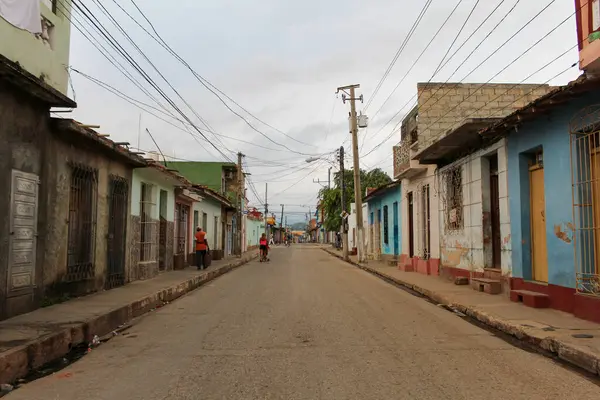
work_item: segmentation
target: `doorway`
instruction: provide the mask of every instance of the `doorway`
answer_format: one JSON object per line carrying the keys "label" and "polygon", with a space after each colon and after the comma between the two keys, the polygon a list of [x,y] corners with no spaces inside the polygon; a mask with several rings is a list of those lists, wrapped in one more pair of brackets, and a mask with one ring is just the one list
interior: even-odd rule
{"label": "doorway", "polygon": [[544,190],[544,170],[541,161],[541,153],[536,155],[536,159],[529,168],[530,188],[530,203],[531,249],[532,280],[547,283],[548,281],[548,265],[546,241],[545,199]]}
{"label": "doorway", "polygon": [[409,245],[409,257],[414,257],[414,216],[413,209],[414,211],[413,196],[413,192],[409,192],[407,195],[408,219],[408,223]]}
{"label": "doorway", "polygon": [[424,185],[422,189],[422,205],[423,209],[422,216],[422,229],[423,227],[422,239],[423,243],[422,256],[424,260],[428,260],[431,254],[430,247],[430,190],[429,185]]}
{"label": "doorway", "polygon": [[160,190],[159,205],[159,216],[160,220],[159,231],[159,271],[164,271],[166,268],[166,258],[167,236],[167,199],[168,195],[166,190]]}
{"label": "doorway", "polygon": [[498,171],[498,159],[497,154],[489,158],[490,184],[490,195],[491,231],[492,263],[491,267],[497,269],[501,269],[501,241],[500,218],[499,178]]}
{"label": "doorway", "polygon": [[399,227],[398,206],[398,202],[394,202],[393,205],[393,247],[394,255],[397,256],[399,255]]}
{"label": "doorway", "polygon": [[109,221],[107,243],[107,262],[108,260],[105,288],[110,289],[121,286],[125,283],[125,253],[128,203],[127,199],[128,195],[128,182],[122,178],[113,176],[110,180],[109,205]]}

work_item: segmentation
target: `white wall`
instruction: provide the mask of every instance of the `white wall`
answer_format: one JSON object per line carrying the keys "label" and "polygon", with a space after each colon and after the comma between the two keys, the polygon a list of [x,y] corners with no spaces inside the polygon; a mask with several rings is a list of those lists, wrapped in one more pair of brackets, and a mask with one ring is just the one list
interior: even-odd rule
{"label": "white wall", "polygon": [[[205,230],[207,239],[211,250],[223,250],[221,232],[222,228],[221,219],[221,204],[205,196],[201,202],[194,202],[192,209],[192,225],[194,222],[194,213],[198,211],[198,225],[200,226]],[[203,213],[207,213],[207,227],[202,227],[203,217]],[[217,225],[217,229],[215,232],[215,217],[218,221]],[[193,231],[195,235],[197,226],[193,226]],[[216,239],[216,245],[214,244]]]}
{"label": "white wall", "polygon": [[173,181],[168,177],[164,176],[160,171],[152,168],[133,169],[132,179],[131,208],[131,215],[136,216],[140,216],[141,183],[153,184],[152,195],[154,206],[151,211],[151,218],[158,220],[160,211],[160,191],[165,190],[167,194],[166,217],[167,221],[174,222],[175,197]]}
{"label": "white wall", "polygon": [[510,241],[510,217],[508,205],[507,169],[506,143],[504,139],[499,142],[439,170],[439,186],[446,185],[442,177],[444,172],[451,168],[460,167],[462,172],[463,220],[463,228],[456,230],[446,229],[445,218],[446,212],[444,202],[439,202],[439,210],[442,265],[480,272],[486,267],[491,267],[491,234],[488,227],[487,235],[484,226],[484,216],[489,219],[490,205],[489,174],[489,163],[487,157],[494,154],[498,155],[498,171],[500,207],[501,265],[503,275],[509,275],[512,269]]}
{"label": "white wall", "polygon": [[430,206],[429,210],[430,216],[430,236],[429,240],[430,248],[430,258],[440,258],[439,223],[439,212],[437,187],[435,183],[435,175],[436,165],[429,165],[425,173],[412,179],[403,179],[401,187],[402,189],[401,209],[400,213],[401,217],[402,233],[402,254],[409,255],[410,251],[409,240],[409,228],[408,205],[407,196],[409,192],[413,192],[413,214],[414,256],[422,256],[424,245],[423,235],[425,229],[422,222],[424,207],[421,200],[421,193],[422,189],[425,185],[429,185]]}
{"label": "white wall", "polygon": [[[357,230],[356,207],[356,203],[351,203],[350,215],[348,218],[348,223],[349,227],[348,236],[349,248],[357,247],[357,237],[358,235]],[[364,235],[365,249],[367,249],[368,243],[368,204],[366,201],[362,206],[363,210],[362,214],[363,218],[363,225]]]}

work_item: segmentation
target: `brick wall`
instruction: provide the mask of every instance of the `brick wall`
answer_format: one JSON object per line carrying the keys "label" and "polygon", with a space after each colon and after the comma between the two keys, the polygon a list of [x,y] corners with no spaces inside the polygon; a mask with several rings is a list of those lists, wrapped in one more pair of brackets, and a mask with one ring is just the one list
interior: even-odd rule
{"label": "brick wall", "polygon": [[504,117],[550,91],[553,87],[546,85],[541,86],[537,84],[488,84],[484,85],[475,83],[418,83],[418,105],[419,109],[418,122],[418,146],[419,152],[434,143],[460,124],[464,119],[477,118]]}

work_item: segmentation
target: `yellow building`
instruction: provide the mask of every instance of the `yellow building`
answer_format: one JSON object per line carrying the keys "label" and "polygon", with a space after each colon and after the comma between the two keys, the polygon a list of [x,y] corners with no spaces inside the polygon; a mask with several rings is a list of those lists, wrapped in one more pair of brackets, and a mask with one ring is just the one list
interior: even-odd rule
{"label": "yellow building", "polygon": [[[0,11],[0,55],[19,65],[33,75],[59,91],[67,96],[70,38],[70,22],[71,0],[42,0],[39,5],[30,2],[36,0],[22,0],[14,5]],[[39,14],[40,24],[32,23]],[[38,34],[31,32],[39,30]],[[31,29],[31,25],[38,25]]]}

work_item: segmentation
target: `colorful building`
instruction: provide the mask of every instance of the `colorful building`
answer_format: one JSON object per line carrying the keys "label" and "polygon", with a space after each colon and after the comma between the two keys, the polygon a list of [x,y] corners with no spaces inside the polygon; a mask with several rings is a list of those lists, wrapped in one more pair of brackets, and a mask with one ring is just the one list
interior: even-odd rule
{"label": "colorful building", "polygon": [[369,259],[397,260],[401,252],[401,218],[400,214],[401,206],[401,181],[395,181],[370,191],[364,199],[368,206],[367,210],[368,220],[368,240],[367,255]]}

